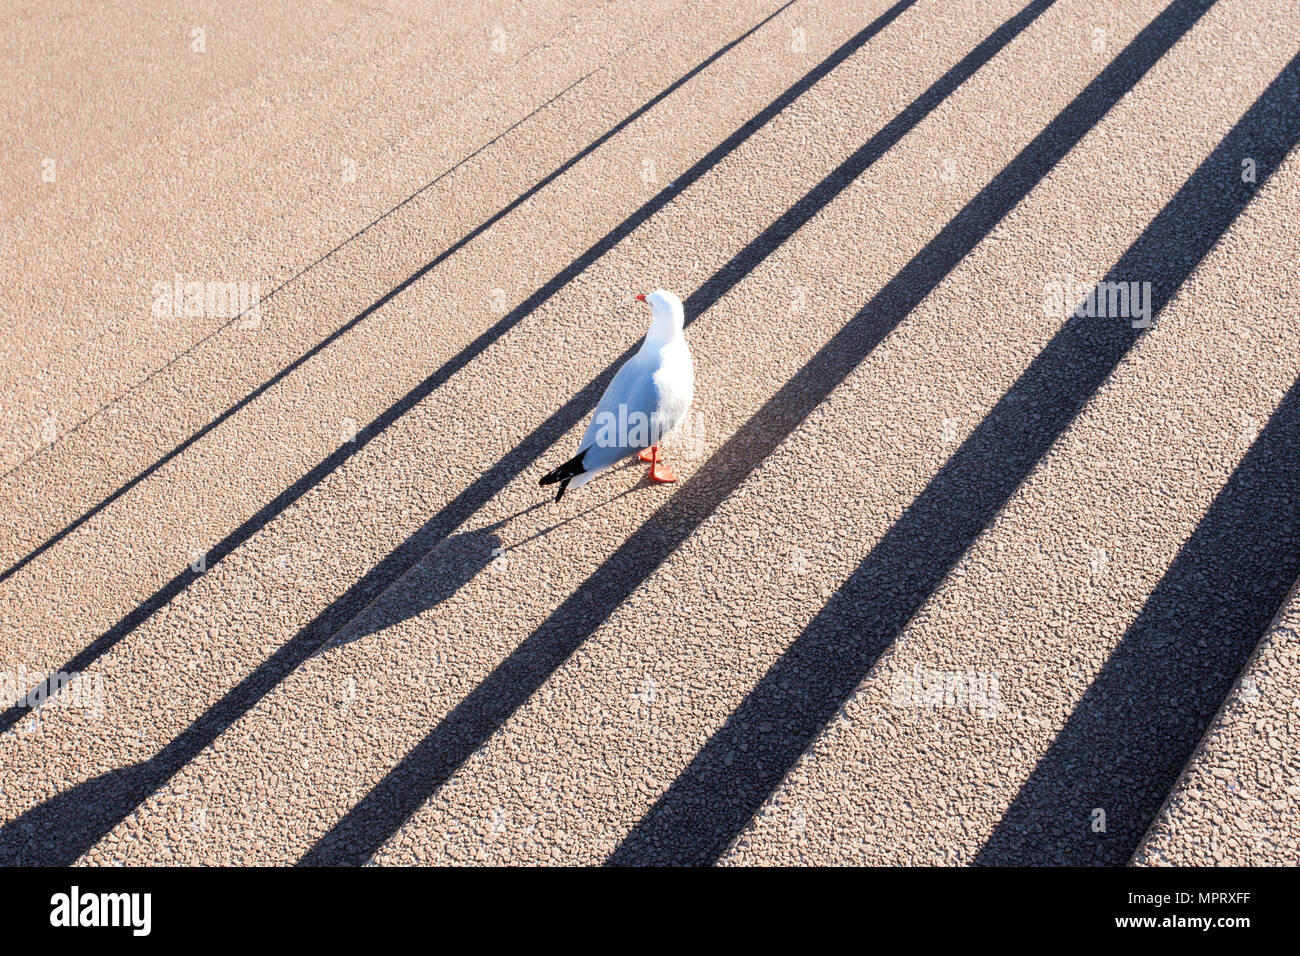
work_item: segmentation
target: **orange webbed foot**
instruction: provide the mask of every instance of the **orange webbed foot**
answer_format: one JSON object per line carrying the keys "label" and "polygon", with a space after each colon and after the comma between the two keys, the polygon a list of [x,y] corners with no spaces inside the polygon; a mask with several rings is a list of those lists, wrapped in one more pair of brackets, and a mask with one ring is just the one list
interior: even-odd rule
{"label": "orange webbed foot", "polygon": [[649,475],[650,479],[656,482],[663,483],[672,483],[678,480],[677,476],[670,466],[660,461],[653,464],[650,470]]}
{"label": "orange webbed foot", "polygon": [[651,468],[648,477],[653,481],[663,483],[672,483],[678,480],[673,470],[661,460],[658,446],[654,445],[647,449],[640,452],[638,456],[642,461],[647,461],[651,463]]}

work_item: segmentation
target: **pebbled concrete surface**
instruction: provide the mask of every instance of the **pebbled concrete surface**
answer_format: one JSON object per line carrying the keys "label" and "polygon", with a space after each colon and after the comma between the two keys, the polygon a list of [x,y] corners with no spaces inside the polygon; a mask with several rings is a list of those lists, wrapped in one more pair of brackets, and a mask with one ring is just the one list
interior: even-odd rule
{"label": "pebbled concrete surface", "polygon": [[1138,866],[1293,866],[1300,835],[1296,803],[1298,795],[1300,736],[1296,719],[1300,706],[1300,663],[1296,633],[1300,625],[1300,591],[1293,590],[1267,631],[1133,858]]}
{"label": "pebbled concrete surface", "polygon": [[[61,79],[42,102],[94,146],[53,190],[13,191],[1,225],[23,253],[3,275],[6,414],[13,427],[1,464],[0,672],[84,671],[92,680],[38,709],[0,713],[0,861],[8,863],[1126,863],[1298,572],[1295,308],[1286,264],[1295,258],[1300,176],[1293,156],[1300,33],[1293,0],[779,3],[480,4],[463,11],[392,4],[264,22],[256,47],[229,37],[216,70],[179,85],[142,62],[90,54],[77,73],[139,87],[107,112],[84,108]],[[682,483],[653,487],[629,467],[552,506],[535,477],[569,450],[611,365],[644,331],[632,294],[662,284],[687,297],[698,416],[671,449]],[[257,319],[152,316],[151,284],[174,273],[252,277],[268,293]],[[1052,282],[1096,280],[1110,272],[1152,286],[1162,309],[1145,332],[1121,316],[1073,319],[1043,308]],[[10,51],[33,76],[69,39],[47,26],[48,44]],[[42,142],[17,95],[22,144]],[[58,407],[52,442],[40,439],[41,414]],[[913,687],[940,680],[937,703]]]}

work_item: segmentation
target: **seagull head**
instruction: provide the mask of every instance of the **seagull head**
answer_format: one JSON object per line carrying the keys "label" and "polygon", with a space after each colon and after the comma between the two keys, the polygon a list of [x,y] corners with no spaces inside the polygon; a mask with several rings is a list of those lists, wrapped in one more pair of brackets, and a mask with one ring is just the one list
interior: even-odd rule
{"label": "seagull head", "polygon": [[674,293],[660,289],[648,294],[637,295],[635,299],[650,306],[652,313],[652,323],[646,339],[669,340],[681,336],[684,326],[684,309],[681,301]]}

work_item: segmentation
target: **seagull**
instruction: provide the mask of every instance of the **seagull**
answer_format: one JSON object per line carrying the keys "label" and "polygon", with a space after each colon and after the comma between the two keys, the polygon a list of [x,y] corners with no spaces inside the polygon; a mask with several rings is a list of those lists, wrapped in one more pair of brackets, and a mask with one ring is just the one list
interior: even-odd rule
{"label": "seagull", "polygon": [[539,485],[560,484],[555,501],[559,502],[570,484],[576,489],[632,454],[651,464],[649,476],[654,482],[670,483],[678,480],[672,469],[660,459],[659,441],[684,419],[693,397],[694,374],[690,353],[683,334],[684,312],[681,300],[673,293],[662,289],[634,297],[651,308],[652,322],[640,349],[619,369],[604,392],[579,445],[577,455],[540,479]]}

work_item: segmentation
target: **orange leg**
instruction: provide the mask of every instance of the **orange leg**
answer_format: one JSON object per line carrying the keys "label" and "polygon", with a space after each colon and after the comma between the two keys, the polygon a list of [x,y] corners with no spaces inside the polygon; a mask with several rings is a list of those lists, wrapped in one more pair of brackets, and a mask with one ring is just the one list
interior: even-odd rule
{"label": "orange leg", "polygon": [[651,480],[662,483],[672,483],[678,480],[671,467],[659,460],[659,449],[657,444],[648,449],[640,452],[638,457],[644,461],[648,460],[651,464],[649,476]]}

